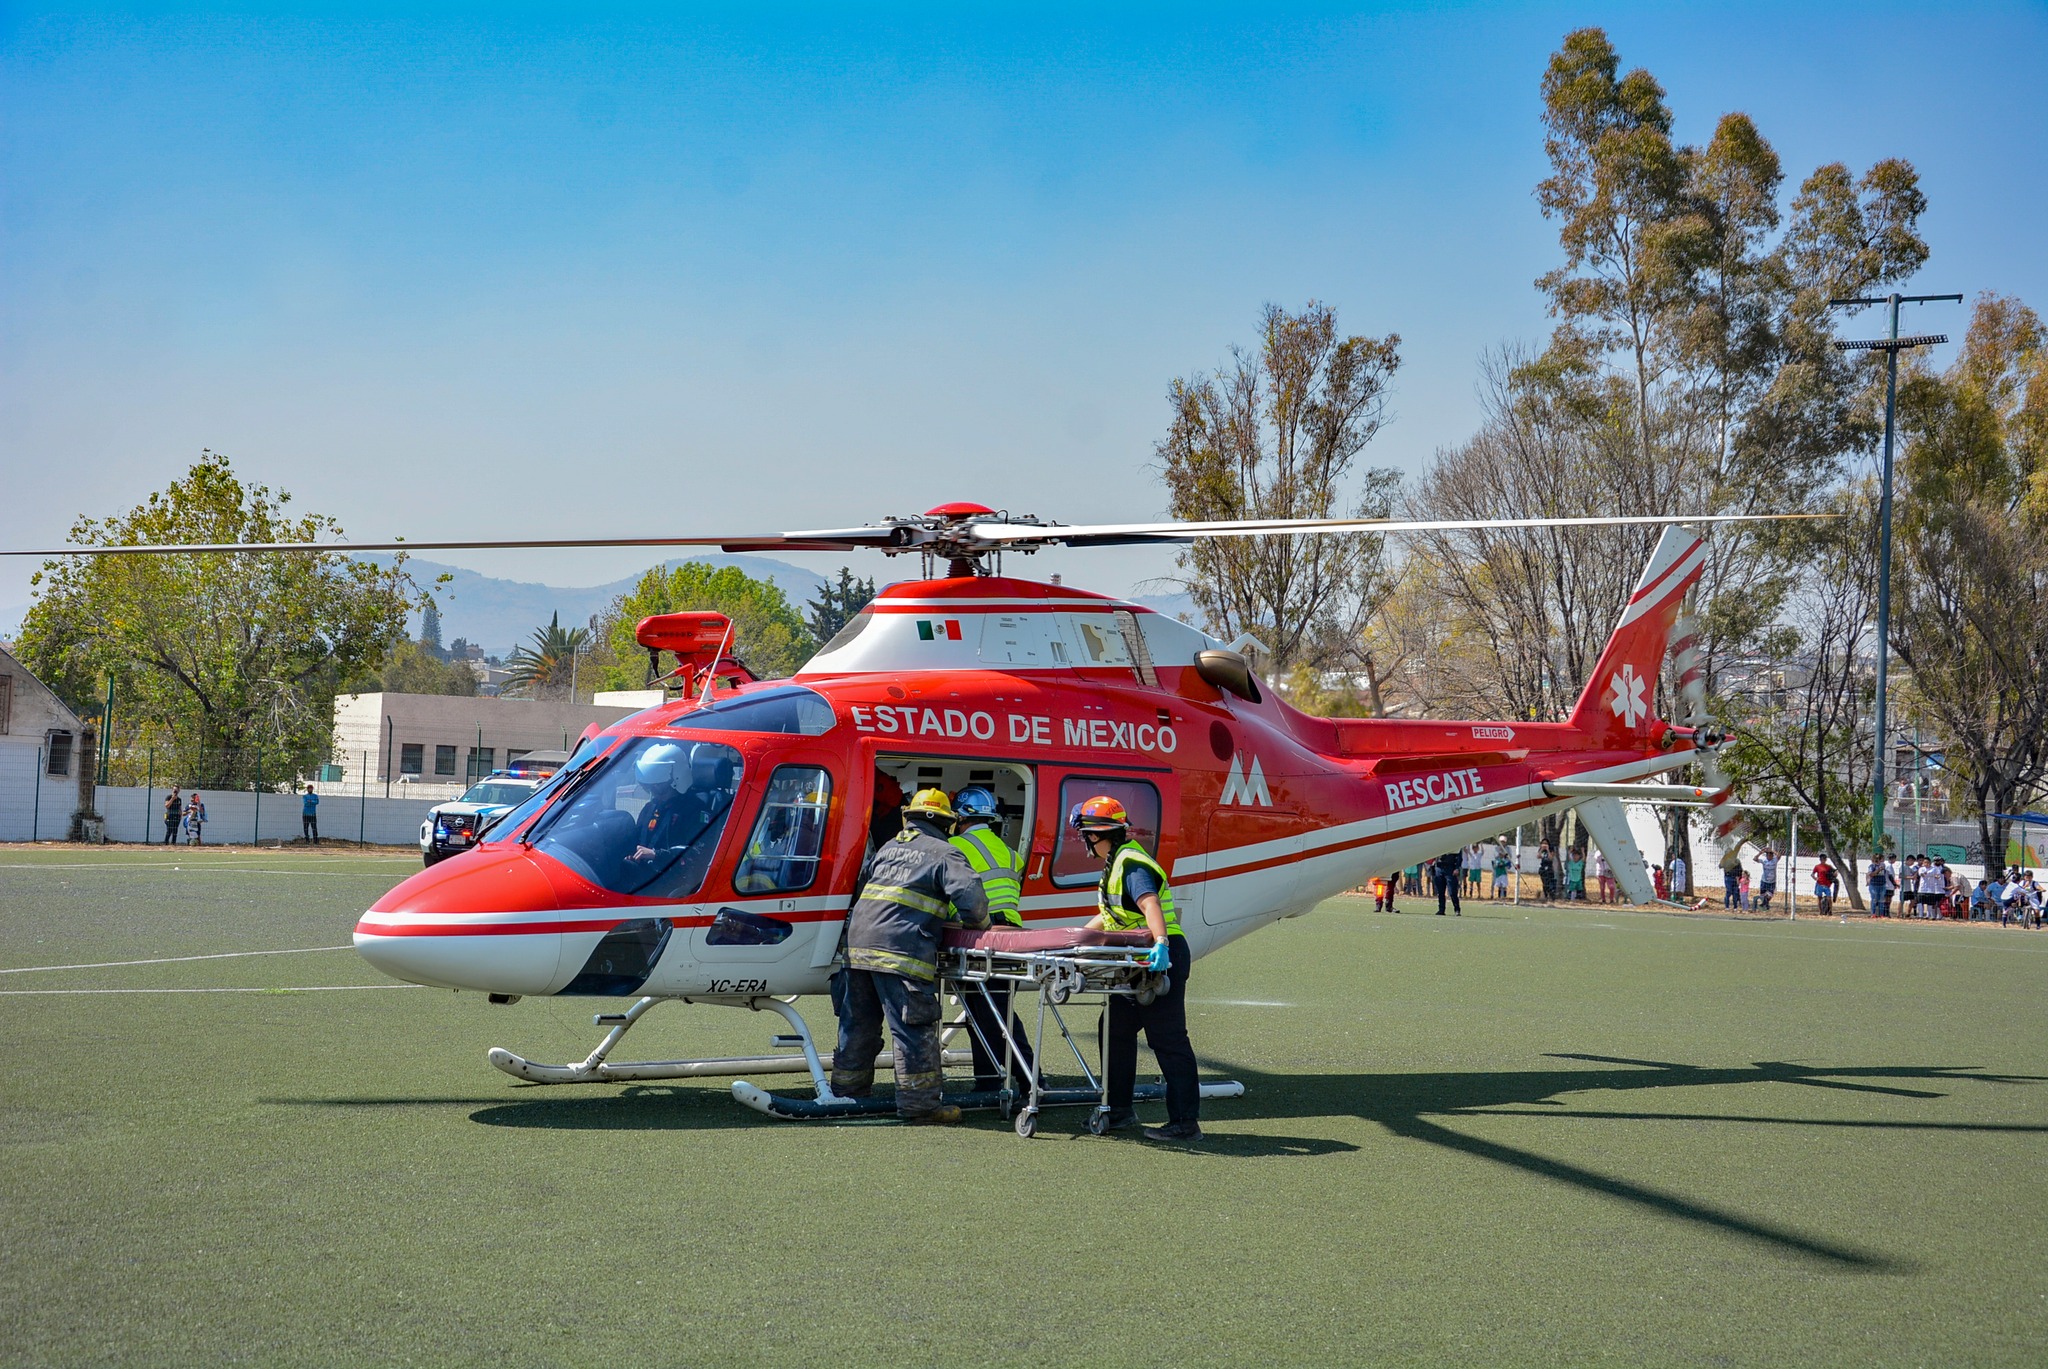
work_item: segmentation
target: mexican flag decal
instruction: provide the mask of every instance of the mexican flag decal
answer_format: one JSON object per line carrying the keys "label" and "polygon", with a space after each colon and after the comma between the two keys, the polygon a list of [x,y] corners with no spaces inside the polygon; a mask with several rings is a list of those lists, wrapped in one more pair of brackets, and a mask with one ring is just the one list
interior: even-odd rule
{"label": "mexican flag decal", "polygon": [[959,620],[947,619],[945,620],[917,620],[917,628],[920,639],[925,641],[944,640],[957,641],[963,639]]}

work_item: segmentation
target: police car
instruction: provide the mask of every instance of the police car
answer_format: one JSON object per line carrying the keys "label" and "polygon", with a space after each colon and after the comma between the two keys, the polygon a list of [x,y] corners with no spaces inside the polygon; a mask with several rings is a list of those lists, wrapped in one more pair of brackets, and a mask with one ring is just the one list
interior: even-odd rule
{"label": "police car", "polygon": [[435,806],[422,824],[419,841],[426,867],[473,847],[494,820],[532,796],[569,759],[566,752],[532,752],[514,761],[508,769],[494,772],[474,785],[457,800]]}

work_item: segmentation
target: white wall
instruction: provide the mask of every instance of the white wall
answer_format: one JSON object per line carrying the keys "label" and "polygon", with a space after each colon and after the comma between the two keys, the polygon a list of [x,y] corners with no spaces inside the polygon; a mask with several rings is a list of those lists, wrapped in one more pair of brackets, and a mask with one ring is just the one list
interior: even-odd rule
{"label": "white wall", "polygon": [[34,837],[59,840],[66,835],[70,816],[77,803],[76,777],[41,777],[39,806],[38,781],[41,753],[37,745],[18,738],[0,738],[0,841],[26,841]]}
{"label": "white wall", "polygon": [[[355,841],[360,837],[374,844],[417,846],[419,827],[436,800],[379,797],[337,792],[322,795],[319,825],[323,836]],[[263,793],[259,803],[252,793],[202,790],[208,817],[204,839],[211,844],[248,844],[255,833],[260,808],[260,839],[266,842],[299,838],[301,799],[294,793]],[[121,842],[156,841],[162,839],[162,805],[168,789],[108,788],[98,790],[98,808],[107,821],[108,839]],[[64,836],[62,824],[53,829],[45,822],[43,837]]]}

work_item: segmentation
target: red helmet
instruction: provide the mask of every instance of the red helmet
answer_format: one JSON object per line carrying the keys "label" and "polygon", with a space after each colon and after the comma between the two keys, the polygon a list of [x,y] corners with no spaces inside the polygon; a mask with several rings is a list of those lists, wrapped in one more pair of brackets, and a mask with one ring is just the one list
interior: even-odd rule
{"label": "red helmet", "polygon": [[1099,795],[1080,802],[1069,813],[1069,823],[1079,834],[1106,833],[1126,830],[1129,825],[1128,813],[1122,804],[1112,797]]}

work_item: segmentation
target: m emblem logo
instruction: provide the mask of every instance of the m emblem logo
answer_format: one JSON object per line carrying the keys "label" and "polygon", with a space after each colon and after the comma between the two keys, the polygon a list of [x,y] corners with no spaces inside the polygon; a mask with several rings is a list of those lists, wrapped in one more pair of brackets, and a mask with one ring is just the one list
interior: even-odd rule
{"label": "m emblem logo", "polygon": [[1635,672],[1632,665],[1624,665],[1621,671],[1610,678],[1610,687],[1614,693],[1609,705],[1615,715],[1623,721],[1625,726],[1633,728],[1639,719],[1648,713],[1649,707],[1646,698],[1646,681]]}
{"label": "m emblem logo", "polygon": [[1220,804],[1244,806],[1272,806],[1272,799],[1258,758],[1254,755],[1248,769],[1244,766],[1242,754],[1233,754]]}

